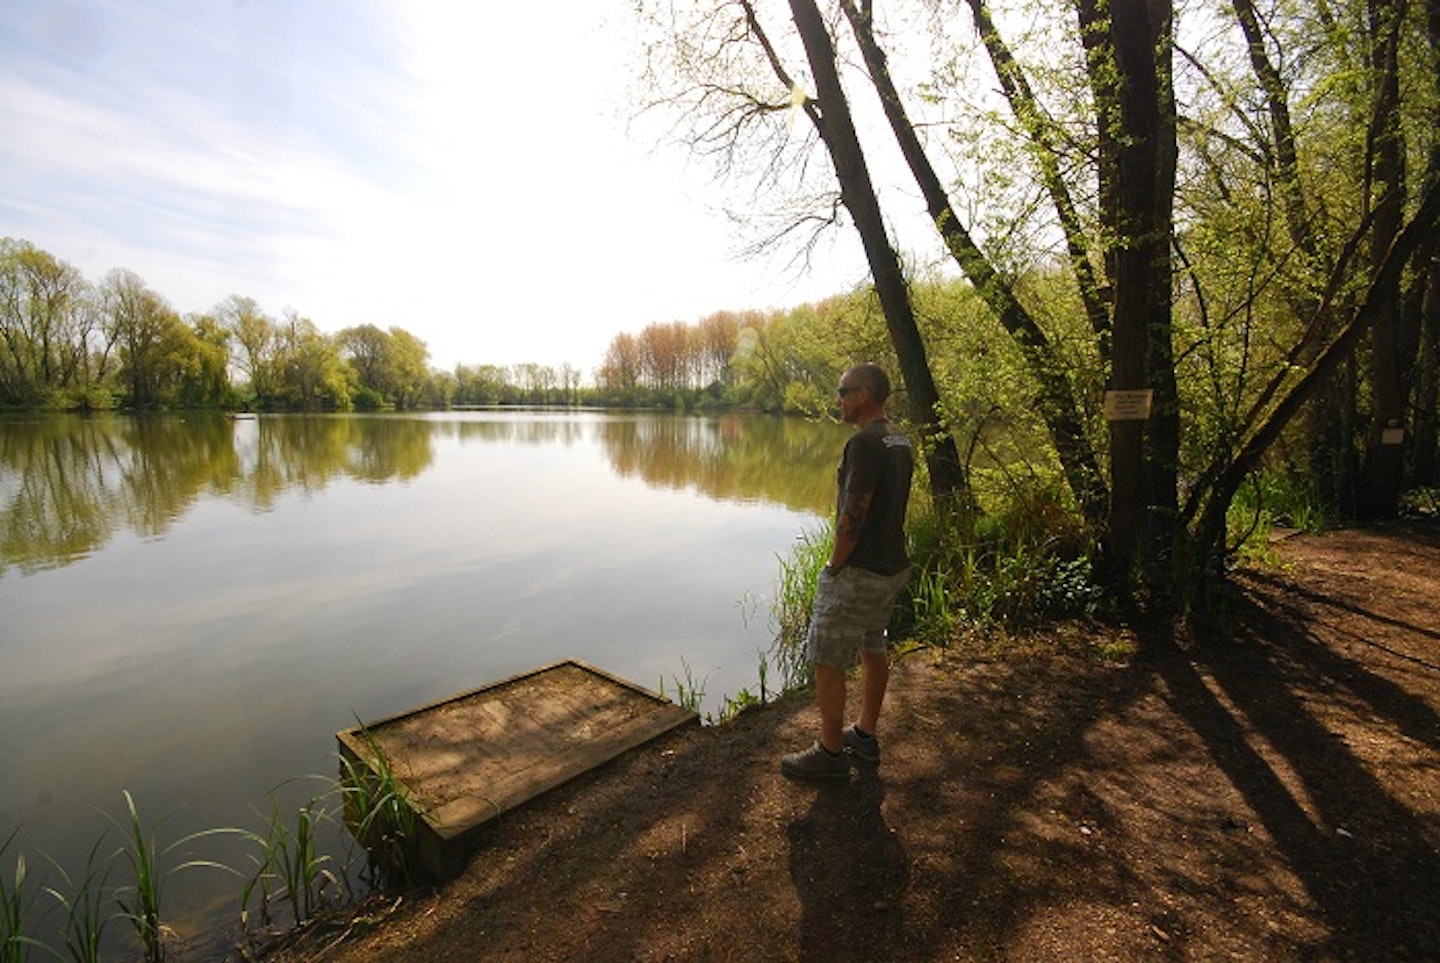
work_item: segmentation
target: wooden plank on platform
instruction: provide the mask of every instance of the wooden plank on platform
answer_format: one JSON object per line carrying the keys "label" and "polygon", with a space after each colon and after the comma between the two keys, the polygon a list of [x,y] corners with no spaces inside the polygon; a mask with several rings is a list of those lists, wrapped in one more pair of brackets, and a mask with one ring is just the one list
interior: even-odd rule
{"label": "wooden plank on platform", "polygon": [[373,746],[378,748],[414,803],[421,822],[423,858],[433,872],[445,876],[458,867],[468,841],[488,820],[675,728],[699,722],[696,715],[629,681],[577,660],[563,660],[441,701],[336,733],[341,752],[354,764],[376,770]]}

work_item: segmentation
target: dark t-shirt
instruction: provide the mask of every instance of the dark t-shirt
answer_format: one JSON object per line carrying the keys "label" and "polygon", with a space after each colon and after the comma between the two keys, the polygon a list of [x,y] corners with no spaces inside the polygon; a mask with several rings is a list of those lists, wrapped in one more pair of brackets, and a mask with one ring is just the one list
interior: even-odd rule
{"label": "dark t-shirt", "polygon": [[873,499],[855,549],[847,563],[884,575],[896,574],[908,566],[904,528],[904,524],[914,465],[912,444],[908,438],[883,419],[871,423],[854,434],[846,444],[837,476],[838,486],[837,515],[848,491],[856,494],[873,493]]}

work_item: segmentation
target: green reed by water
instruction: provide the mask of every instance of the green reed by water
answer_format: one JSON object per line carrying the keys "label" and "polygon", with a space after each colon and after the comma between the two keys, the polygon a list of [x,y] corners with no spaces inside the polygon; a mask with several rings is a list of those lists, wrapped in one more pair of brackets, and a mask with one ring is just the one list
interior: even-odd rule
{"label": "green reed by water", "polygon": [[[13,874],[0,880],[0,963],[20,963],[37,955],[85,963],[103,959],[107,930],[115,923],[129,928],[133,947],[147,963],[163,961],[176,937],[168,923],[166,892],[176,876],[207,868],[237,877],[240,922],[248,939],[279,921],[273,910],[282,905],[290,912],[281,925],[296,926],[353,902],[362,892],[405,888],[413,883],[412,862],[416,843],[414,810],[387,763],[370,770],[342,758],[342,774],[287,817],[274,802],[262,831],[225,827],[188,834],[162,845],[129,792],[124,791],[125,816],[108,817],[112,826],[93,846],[83,873],[75,877],[52,861],[55,880],[43,881],[34,876],[25,852],[15,852]],[[337,856],[319,851],[317,827],[346,820],[365,847],[364,888],[352,885],[353,851]],[[205,839],[222,835],[242,837],[253,845],[249,873],[192,852]],[[0,861],[16,846],[18,829],[0,845]]]}

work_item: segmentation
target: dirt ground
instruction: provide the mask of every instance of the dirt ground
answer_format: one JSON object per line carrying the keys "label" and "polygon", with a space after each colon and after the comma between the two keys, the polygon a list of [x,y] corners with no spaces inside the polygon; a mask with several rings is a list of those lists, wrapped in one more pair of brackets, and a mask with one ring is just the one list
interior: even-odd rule
{"label": "dirt ground", "polygon": [[[1171,640],[1161,631],[1073,626],[1024,640],[973,639],[944,651],[919,650],[898,661],[882,727],[884,764],[842,785],[810,787],[780,777],[777,757],[812,740],[818,717],[808,698],[793,698],[720,727],[688,730],[644,747],[497,820],[462,877],[314,928],[268,956],[277,961],[666,960],[1440,960],[1440,525],[1413,523],[1389,529],[1291,537],[1277,544],[1275,564],[1239,574],[1225,629]],[[1115,658],[1139,640],[1141,656]]]}

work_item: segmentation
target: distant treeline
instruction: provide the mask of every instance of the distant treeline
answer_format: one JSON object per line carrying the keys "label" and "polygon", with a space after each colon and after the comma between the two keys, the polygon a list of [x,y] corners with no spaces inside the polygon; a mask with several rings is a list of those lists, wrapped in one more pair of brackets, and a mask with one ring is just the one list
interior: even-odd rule
{"label": "distant treeline", "polygon": [[266,315],[252,298],[234,294],[207,312],[182,315],[132,271],[116,268],[95,284],[69,263],[25,240],[0,238],[0,408],[78,410],[210,408],[292,411],[398,410],[501,405],[660,407],[682,409],[737,407],[778,412],[815,412],[825,408],[839,371],[856,358],[885,358],[890,352],[882,319],[865,291],[842,295],[821,303],[775,311],[718,312],[700,320],[651,324],[637,333],[617,333],[591,378],[574,366],[463,364],[449,372],[431,367],[425,342],[404,328],[363,324],[328,334],[292,310],[277,318]]}

